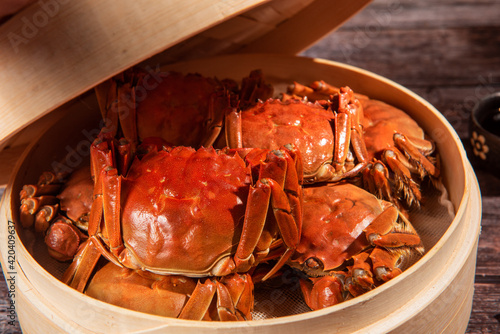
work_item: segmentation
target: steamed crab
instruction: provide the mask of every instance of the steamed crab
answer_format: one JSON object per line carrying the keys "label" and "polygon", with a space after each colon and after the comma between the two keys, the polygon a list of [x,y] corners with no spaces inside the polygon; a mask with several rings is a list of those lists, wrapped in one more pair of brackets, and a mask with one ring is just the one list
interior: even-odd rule
{"label": "steamed crab", "polygon": [[[91,164],[94,183],[94,195],[88,231],[89,238],[63,277],[63,281],[78,290],[83,291],[93,268],[101,255],[117,265],[137,270],[144,270],[163,275],[172,274],[194,277],[225,276],[238,272],[245,272],[266,258],[271,250],[274,258],[278,252],[279,260],[269,275],[279,269],[291,255],[299,240],[301,221],[300,161],[294,151],[284,148],[277,150],[246,149],[217,151],[212,148],[160,147],[151,144],[138,146],[139,155],[127,170],[116,165],[121,151],[114,148],[116,141],[105,133],[92,144]],[[268,216],[269,206],[274,215]]]}
{"label": "steamed crab", "polygon": [[405,267],[423,253],[423,247],[420,238],[409,221],[398,210],[393,204],[379,199],[366,191],[349,183],[340,183],[304,188],[303,225],[300,242],[288,264],[302,271],[309,277],[300,281],[305,301],[311,309],[318,309],[333,305],[366,292],[400,274]]}
{"label": "steamed crab", "polygon": [[[398,205],[402,199],[409,205],[419,205],[422,199],[419,184],[428,175],[433,183],[439,176],[439,159],[433,156],[435,149],[434,143],[427,138],[422,128],[405,112],[381,101],[371,99],[364,95],[356,94],[357,98],[362,106],[364,118],[362,122],[367,153],[368,167],[363,172],[363,181],[366,189],[377,195]],[[296,82],[290,86],[286,98],[297,97],[305,97],[309,100],[326,99],[338,92],[339,88],[334,87],[322,81],[317,81],[306,87]]]}
{"label": "steamed crab", "polygon": [[148,137],[160,137],[170,145],[177,146],[207,147],[212,145],[220,132],[224,117],[225,109],[231,106],[231,97],[236,84],[228,79],[221,81],[216,78],[205,77],[195,73],[183,74],[171,71],[167,72],[132,68],[96,87],[96,94],[105,125],[112,131],[114,136],[120,130],[124,139],[133,145]]}
{"label": "steamed crab", "polygon": [[[333,96],[332,101],[320,103],[311,103],[295,99],[285,101],[270,98],[252,103],[245,103],[246,108],[232,109],[226,116],[225,132],[226,136],[226,144],[231,147],[255,147],[273,149],[286,144],[291,143],[301,152],[304,169],[304,182],[309,183],[329,181],[334,182],[356,175],[362,171],[367,163],[366,151],[361,123],[363,118],[362,111],[359,101],[355,98],[351,89],[343,86],[338,93]],[[258,84],[256,90],[260,92],[264,91],[264,96],[269,96],[269,91],[261,88],[264,84],[254,79]],[[253,89],[247,87],[245,91]]]}
{"label": "steamed crab", "polygon": [[26,228],[33,227],[37,233],[44,235],[45,244],[47,245],[49,254],[58,261],[71,261],[77,252],[79,245],[85,241],[87,237],[81,228],[85,229],[85,222],[87,221],[91,203],[93,186],[90,182],[90,175],[86,168],[76,170],[63,185],[60,181],[61,177],[51,172],[44,172],[40,177],[37,184],[24,185],[20,193],[21,204],[20,209],[21,224]]}
{"label": "steamed crab", "polygon": [[251,320],[251,313],[253,305],[253,285],[249,274],[233,274],[219,278],[210,277],[202,279],[198,279],[175,275],[160,275],[145,271],[137,271],[120,267],[108,262],[104,267],[98,270],[89,283],[86,289],[85,294],[108,303],[138,311],[168,317],[183,319],[195,319],[213,321]]}
{"label": "steamed crab", "polygon": [[422,199],[419,183],[428,175],[433,182],[439,177],[439,160],[431,155],[435,151],[434,143],[426,138],[424,132],[413,119],[401,110],[380,101],[367,99],[362,102],[365,113],[365,140],[370,158],[372,162],[364,172],[364,181],[367,189],[390,201],[394,202],[399,198],[404,198],[409,205],[415,204],[419,205]]}

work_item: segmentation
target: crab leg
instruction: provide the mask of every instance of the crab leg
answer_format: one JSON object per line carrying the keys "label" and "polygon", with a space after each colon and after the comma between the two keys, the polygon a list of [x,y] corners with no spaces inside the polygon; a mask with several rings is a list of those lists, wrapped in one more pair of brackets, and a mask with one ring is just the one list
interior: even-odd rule
{"label": "crab leg", "polygon": [[[366,234],[368,239],[372,245],[388,248],[407,247],[414,247],[418,252],[421,245],[421,240],[416,232],[411,227],[411,226],[401,214],[400,216],[396,207],[390,204],[364,231]],[[401,222],[398,227],[395,228],[393,222],[397,221],[399,218]]]}
{"label": "crab leg", "polygon": [[291,208],[286,195],[280,185],[274,180],[265,178],[258,181],[256,185],[250,189],[243,229],[239,244],[234,258],[237,268],[244,271],[248,270],[255,260],[253,254],[260,239],[266,221],[267,211],[270,201],[284,243],[287,248],[276,264],[271,270],[263,279],[264,280],[271,276],[284,265],[293,252],[299,241],[299,235],[297,225],[291,212]]}
{"label": "crab leg", "polygon": [[402,153],[395,148],[384,150],[382,157],[385,162],[394,173],[396,177],[396,182],[398,189],[398,191],[403,190],[405,196],[410,204],[415,200],[418,204],[421,198],[421,193],[417,184],[412,180],[410,171],[407,167],[405,161],[408,161],[404,157]]}
{"label": "crab leg", "polygon": [[48,195],[44,195],[39,197],[29,197],[22,200],[20,208],[20,218],[22,226],[26,228],[31,226],[35,223],[36,217],[37,212],[44,206],[49,205],[54,205],[58,203],[58,199],[54,196]]}
{"label": "crab leg", "polygon": [[362,252],[353,256],[354,263],[351,269],[352,280],[364,290],[369,290],[374,287],[374,283],[373,279],[370,265],[366,262],[370,255],[366,252]]}
{"label": "crab leg", "polygon": [[292,96],[307,97],[308,100],[312,101],[321,100],[325,100],[329,98],[329,96],[334,94],[337,92],[331,93],[325,93],[321,90],[315,90],[312,88],[301,84],[297,82],[292,83],[294,84],[289,85],[287,89],[288,93],[292,95]]}
{"label": "crab leg", "polygon": [[57,194],[57,193],[61,187],[61,184],[57,183],[48,183],[50,184],[40,185],[24,185],[23,188],[20,193],[20,199],[22,200],[26,198],[43,196],[46,195],[52,195]]}
{"label": "crab leg", "polygon": [[374,271],[377,278],[382,281],[387,281],[397,276],[402,273],[401,269],[396,267],[396,265],[399,260],[401,256],[400,252],[390,252],[382,248],[376,247],[369,256],[372,261]]}
{"label": "crab leg", "polygon": [[119,117],[121,129],[124,137],[127,141],[131,143],[134,149],[138,142],[137,124],[136,107],[136,88],[130,82],[126,82],[123,86],[119,87],[118,94],[118,100],[116,104],[116,112]]}
{"label": "crab leg", "polygon": [[[342,178],[347,178],[356,175],[367,166],[367,151],[363,137],[363,130],[360,124],[363,115],[360,103],[354,98],[353,91],[347,87],[342,87],[337,94],[332,97],[332,109],[337,110],[335,117],[334,127],[335,143],[332,162],[335,170],[335,174],[338,174],[344,170]],[[359,162],[353,166],[353,158],[349,158],[350,150],[351,146],[355,156]],[[336,178],[332,176],[332,180],[336,180]]]}
{"label": "crab leg", "polygon": [[95,235],[98,231],[102,222],[103,210],[103,204],[102,195],[103,191],[102,176],[103,172],[107,166],[114,166],[114,160],[112,147],[109,147],[108,141],[103,141],[100,137],[94,141],[91,147],[91,175],[94,182],[93,201],[90,214],[88,229],[89,235]]}
{"label": "crab leg", "polygon": [[96,87],[95,91],[101,113],[106,127],[111,131],[112,137],[115,137],[120,129],[125,139],[132,144],[134,149],[138,142],[136,106],[136,86],[131,83],[135,78],[140,83],[143,77],[134,78],[134,74],[124,84],[125,78],[123,73],[120,79],[115,78],[111,79]]}
{"label": "crab leg", "polygon": [[[117,174],[116,168],[108,168],[102,170],[94,189],[94,199],[91,210],[88,228],[88,233],[94,240],[94,246],[110,261],[119,266],[122,266],[117,258],[124,248],[121,235],[120,214],[120,200],[121,176]],[[109,239],[109,251],[95,236],[100,233]],[[102,225],[103,219],[107,224]],[[105,230],[100,230],[104,226]]]}
{"label": "crab leg", "polygon": [[[303,168],[301,156],[299,151],[289,145],[285,147],[287,149],[291,160],[287,165],[286,173],[283,188],[287,196],[292,212],[293,217],[296,224],[299,236],[302,230],[302,218],[303,214],[302,212],[303,194],[302,190],[303,178]],[[296,168],[291,168],[293,166]]]}
{"label": "crab leg", "polygon": [[422,154],[418,148],[422,148],[426,152],[431,153],[433,150],[432,144],[430,142],[423,140],[419,140],[415,138],[411,140],[406,136],[402,134],[396,133],[393,138],[395,143],[398,147],[403,149],[417,165],[417,169],[422,179],[426,172],[433,177],[439,177],[439,171],[434,164],[429,161],[427,157]]}
{"label": "crab leg", "polygon": [[266,220],[267,212],[271,194],[270,187],[259,180],[255,186],[251,186],[248,197],[243,228],[237,250],[234,256],[234,261],[239,271],[248,271],[255,261],[253,253],[262,234]]}
{"label": "crab leg", "polygon": [[333,157],[332,163],[334,167],[336,172],[340,171],[344,166],[345,161],[348,154],[350,143],[351,136],[351,132],[350,119],[348,114],[340,113],[336,115],[334,124],[335,130],[334,128],[335,141]]}
{"label": "crab leg", "polygon": [[225,125],[226,145],[231,148],[243,148],[242,135],[242,124],[241,111],[236,108],[231,108],[226,111],[225,121]]}
{"label": "crab leg", "polygon": [[[111,141],[105,140],[101,137],[94,142],[91,148],[92,162],[91,170],[95,185],[93,194],[94,200],[91,209],[88,230],[90,238],[82,247],[75,257],[72,263],[65,273],[63,279],[64,282],[79,291],[83,291],[90,276],[101,254],[115,263],[120,265],[116,259],[123,248],[120,229],[120,200],[121,178],[118,174],[118,170],[113,167],[115,164]],[[109,240],[109,245],[111,253],[104,247],[96,237],[97,233],[103,233]],[[103,218],[106,223],[103,227]],[[99,230],[104,227],[105,231]]]}
{"label": "crab leg", "polygon": [[253,70],[248,77],[243,78],[241,86],[240,95],[240,103],[243,108],[254,104],[258,100],[265,100],[272,97],[274,90],[273,86],[265,82],[262,71],[260,70]]}
{"label": "crab leg", "polygon": [[276,271],[280,269],[291,256],[299,242],[300,238],[300,226],[302,225],[301,221],[295,221],[288,198],[280,186],[273,180],[269,178],[272,194],[271,199],[271,203],[281,235],[283,241],[286,247],[286,251],[284,253],[272,269],[262,280],[265,280],[273,275]]}
{"label": "crab leg", "polygon": [[95,88],[95,92],[101,114],[105,126],[112,130],[112,136],[114,137],[116,134],[118,129],[119,121],[118,115],[114,106],[116,104],[117,96],[117,84],[115,80],[110,79],[102,83]]}
{"label": "crab leg", "polygon": [[93,180],[96,185],[100,182],[98,179],[102,170],[109,166],[115,166],[115,162],[114,147],[112,139],[109,138],[110,133],[106,132],[102,130],[98,137],[92,144],[90,149],[91,161],[91,175]]}
{"label": "crab leg", "polygon": [[118,257],[121,252],[124,248],[121,235],[120,212],[121,177],[118,173],[117,169],[114,168],[109,170],[103,170],[103,178],[102,176],[103,188],[102,198],[103,204],[103,210],[106,232],[109,241],[109,245],[111,252],[114,256]]}
{"label": "crab leg", "polygon": [[251,320],[251,311],[253,310],[254,298],[254,289],[253,280],[250,274],[246,273],[241,275],[239,274],[233,274],[232,276],[228,276],[222,277],[220,281],[227,289],[231,298],[231,300],[235,307],[237,314],[239,320]]}
{"label": "crab leg", "polygon": [[211,278],[206,279],[205,282],[198,281],[197,285],[190,298],[179,315],[180,319],[202,320],[209,309],[215,294],[217,294],[217,312],[218,320],[224,321],[247,320],[247,317],[251,317],[250,313],[253,305],[253,284],[249,275],[232,274],[216,280]]}
{"label": "crab leg", "polygon": [[226,113],[226,108],[230,108],[229,97],[226,92],[221,93],[211,93],[208,109],[208,117],[207,124],[208,129],[204,139],[201,142],[200,147],[206,147],[213,146],[213,145],[219,136],[224,122],[224,118]]}
{"label": "crab leg", "polygon": [[35,224],[34,222],[35,231],[43,233],[47,230],[51,222],[59,211],[59,204],[55,204],[53,205],[45,205],[39,209],[40,210],[36,213]]}
{"label": "crab leg", "polygon": [[101,225],[103,216],[103,211],[102,188],[102,184],[99,176],[98,182],[95,182],[93,197],[94,199],[92,204],[90,213],[89,218],[88,231],[89,235],[96,235]]}
{"label": "crab leg", "polygon": [[80,247],[71,264],[65,272],[61,280],[66,284],[80,292],[83,292],[90,277],[101,255],[100,250],[96,246],[94,237],[91,237],[84,243]]}
{"label": "crab leg", "polygon": [[386,199],[390,202],[394,202],[392,195],[391,188],[389,184],[389,172],[386,166],[381,162],[376,160],[369,164],[363,172],[363,180],[364,186],[370,193],[375,194],[380,198]]}
{"label": "crab leg", "polygon": [[178,317],[179,319],[202,320],[208,309],[216,292],[217,285],[209,279],[206,279],[204,283],[201,283],[201,279],[197,284],[196,287],[191,296]]}
{"label": "crab leg", "polygon": [[131,164],[133,159],[132,150],[132,144],[124,138],[118,141],[116,152],[116,160],[117,160],[116,164],[120,175],[126,175],[129,168]]}
{"label": "crab leg", "polygon": [[[418,185],[412,178],[413,173],[419,174],[422,180],[427,173],[435,178],[439,176],[439,169],[422,153],[418,147],[422,147],[423,152],[432,152],[433,148],[431,143],[427,141],[415,138],[411,139],[399,133],[394,133],[394,139],[395,145],[404,151],[405,155],[396,147],[385,149],[382,153],[382,158],[383,162],[376,160],[371,164],[372,168],[369,168],[363,172],[365,184],[370,191],[380,197],[397,204],[397,201],[393,199],[393,192],[398,193],[402,192],[408,204],[416,203],[418,207],[422,196]],[[388,167],[394,175],[393,179],[396,189],[392,190],[388,180],[390,179]]]}
{"label": "crab leg", "polygon": [[241,274],[231,274],[233,275],[223,277],[216,282],[217,292],[217,310],[218,320],[224,321],[251,320],[251,312],[253,304],[253,284],[249,274],[239,275]]}
{"label": "crab leg", "polygon": [[[95,185],[94,190],[94,199],[91,211],[88,231],[91,236],[95,235],[100,231],[102,220],[104,217],[106,231],[103,231],[109,239],[109,245],[114,256],[117,256],[123,249],[123,243],[121,238],[120,223],[120,205],[121,177],[118,173],[113,152],[113,142],[104,137],[100,136],[94,143],[91,148],[92,162],[91,170]],[[122,163],[123,163],[122,169],[126,169],[130,159],[130,145],[123,144],[120,154]]]}

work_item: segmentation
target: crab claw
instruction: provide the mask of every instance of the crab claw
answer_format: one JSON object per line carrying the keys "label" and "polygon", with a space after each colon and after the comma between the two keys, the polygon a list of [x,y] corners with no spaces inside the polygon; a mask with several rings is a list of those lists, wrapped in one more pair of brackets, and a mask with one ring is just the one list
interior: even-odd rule
{"label": "crab claw", "polygon": [[45,242],[48,247],[49,254],[58,261],[71,261],[79,249],[81,243],[88,238],[79,230],[79,229],[72,224],[70,220],[63,217],[59,217],[50,225],[45,238]]}
{"label": "crab claw", "polygon": [[340,272],[326,276],[306,279],[300,279],[300,286],[306,303],[313,311],[337,304],[345,300],[343,290],[344,292],[344,283],[345,277],[344,273]]}

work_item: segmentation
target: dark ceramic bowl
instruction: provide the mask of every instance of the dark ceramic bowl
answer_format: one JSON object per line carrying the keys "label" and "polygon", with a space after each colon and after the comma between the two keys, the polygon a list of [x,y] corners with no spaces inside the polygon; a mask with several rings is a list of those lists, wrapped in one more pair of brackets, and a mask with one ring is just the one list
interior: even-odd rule
{"label": "dark ceramic bowl", "polygon": [[472,147],[473,158],[474,165],[487,170],[500,178],[500,91],[484,98],[476,104],[471,114],[470,133],[470,140]]}

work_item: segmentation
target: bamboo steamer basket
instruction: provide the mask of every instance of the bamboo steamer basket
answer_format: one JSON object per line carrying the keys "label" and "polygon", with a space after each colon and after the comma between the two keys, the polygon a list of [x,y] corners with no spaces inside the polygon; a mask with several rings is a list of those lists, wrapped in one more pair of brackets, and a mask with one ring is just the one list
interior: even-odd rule
{"label": "bamboo steamer basket", "polygon": [[[264,51],[265,53],[223,55],[173,64],[172,60],[186,58],[186,54],[198,55],[185,50],[191,44],[199,46],[197,35],[160,53],[149,54],[129,62],[123,61],[104,75],[87,79],[95,84],[141,60],[147,67],[162,63],[164,69],[175,69],[183,72],[196,71],[204,75],[240,78],[257,68],[262,69],[268,79],[278,87],[293,80],[301,82],[323,79],[335,85],[349,85],[353,90],[387,102],[407,111],[435,140],[442,159],[442,175],[454,212],[452,219],[422,234],[427,251],[423,257],[399,276],[374,290],[354,299],[322,310],[267,319],[230,323],[213,323],[166,318],[132,311],[101,302],[79,293],[63,284],[56,278],[61,272],[57,265],[48,268],[46,254],[29,231],[16,228],[15,263],[9,257],[9,223],[18,221],[18,194],[23,184],[35,182],[41,171],[51,169],[51,163],[68,153],[66,163],[73,168],[79,163],[78,154],[83,157],[89,142],[88,134],[94,131],[99,118],[95,97],[92,91],[81,94],[93,84],[85,83],[79,88],[72,87],[65,97],[40,97],[41,106],[25,119],[8,118],[14,128],[21,128],[30,123],[31,132],[36,138],[20,157],[5,192],[0,208],[0,251],[3,271],[6,277],[14,276],[16,286],[14,299],[18,318],[24,333],[113,333],[126,332],[159,333],[169,332],[198,333],[202,332],[239,333],[303,332],[314,333],[334,332],[339,333],[456,333],[465,331],[471,312],[478,237],[480,232],[481,202],[477,181],[458,136],[443,116],[426,101],[396,83],[361,69],[334,62],[272,53],[274,44],[272,36],[260,40],[263,50],[245,45],[245,51]],[[3,143],[14,138],[10,132],[1,136]],[[260,9],[255,2],[244,8],[252,11]],[[223,24],[238,18],[234,11]],[[313,5],[325,5],[325,1],[315,1]],[[218,25],[208,34],[213,38]],[[271,303],[279,304],[279,299],[270,299]],[[35,121],[49,113],[42,121]],[[261,6],[273,5],[272,1]],[[16,105],[12,109],[24,107]]]}

